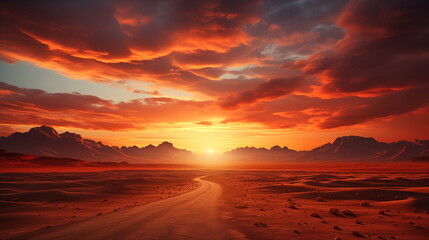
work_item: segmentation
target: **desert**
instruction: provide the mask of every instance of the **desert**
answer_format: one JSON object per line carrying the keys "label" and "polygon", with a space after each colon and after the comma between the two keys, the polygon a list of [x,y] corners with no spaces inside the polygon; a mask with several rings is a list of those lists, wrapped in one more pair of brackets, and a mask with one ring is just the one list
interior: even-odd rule
{"label": "desert", "polygon": [[[150,217],[150,221],[144,221],[146,212],[154,211],[162,201],[177,201],[173,204],[179,209],[180,198],[199,190],[202,184],[194,179],[200,178],[219,187],[220,193],[205,191],[189,198],[185,202],[192,202],[192,198],[202,203],[201,195],[215,198],[213,209],[219,215],[217,220],[208,220],[204,224],[202,216],[193,216],[191,209],[185,209],[186,214],[175,217],[176,211],[169,210],[168,218],[172,225],[185,221],[188,215],[198,219],[194,226],[217,223],[221,225],[211,239],[357,239],[361,238],[376,239],[426,239],[429,226],[429,173],[425,171],[402,172],[398,171],[334,171],[327,169],[322,171],[312,170],[302,171],[288,170],[163,170],[116,170],[87,172],[1,173],[1,216],[2,221],[1,234],[2,239],[50,239],[47,234],[94,222],[100,225],[107,224],[115,214],[128,226],[126,231],[119,229],[110,233],[107,226],[102,232],[109,232],[114,239],[140,239],[137,234],[145,227],[131,224],[141,218],[141,224],[147,224],[155,220],[162,225],[163,218]],[[77,231],[69,232],[68,236],[78,236],[82,239],[99,239],[96,227],[92,236],[81,234],[87,230],[80,226]],[[204,206],[194,205],[195,211],[203,212],[209,208],[206,202]],[[123,213],[134,217],[130,219],[120,218]],[[58,234],[58,239],[74,239]],[[166,235],[181,239],[180,235]],[[157,230],[158,234],[165,230]]]}
{"label": "desert", "polygon": [[429,176],[427,172],[411,172],[406,173],[396,172],[350,172],[326,171],[322,172],[312,171],[249,171],[245,172],[225,172],[207,178],[225,186],[224,199],[226,208],[230,214],[229,219],[241,239],[358,239],[362,238],[373,239],[427,239],[427,230],[429,223],[429,190],[428,186]]}
{"label": "desert", "polygon": [[1,238],[6,239],[12,238],[25,232],[29,232],[77,221],[87,218],[109,213],[177,195],[195,189],[199,184],[191,180],[199,175],[195,172],[181,171],[132,171],[113,170],[104,172],[82,172],[0,173],[1,194],[0,198]]}
{"label": "desert", "polygon": [[0,0],[0,240],[360,240],[428,240],[429,234],[429,0],[89,0]]}

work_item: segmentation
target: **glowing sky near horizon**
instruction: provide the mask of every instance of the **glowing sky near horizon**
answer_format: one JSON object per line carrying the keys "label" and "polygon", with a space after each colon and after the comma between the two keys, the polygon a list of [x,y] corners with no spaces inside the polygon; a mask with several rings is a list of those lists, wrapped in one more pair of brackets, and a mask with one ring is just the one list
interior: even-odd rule
{"label": "glowing sky near horizon", "polygon": [[344,135],[370,136],[382,141],[412,140],[429,138],[429,99],[426,95],[429,91],[429,18],[426,13],[429,8],[428,1],[339,0],[319,1],[314,0],[172,1],[111,0],[107,1],[10,1],[0,2],[0,20],[2,27],[0,40],[0,136],[39,125],[49,125],[61,131],[72,131],[111,145],[135,145],[142,146],[169,141],[179,147],[202,153],[218,153],[242,146],[270,147],[278,145],[300,150],[310,149]]}

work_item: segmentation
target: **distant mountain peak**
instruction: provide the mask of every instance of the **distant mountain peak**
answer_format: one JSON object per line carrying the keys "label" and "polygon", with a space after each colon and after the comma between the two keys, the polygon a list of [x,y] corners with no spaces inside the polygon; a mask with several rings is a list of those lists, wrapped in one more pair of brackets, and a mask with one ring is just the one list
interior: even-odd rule
{"label": "distant mountain peak", "polygon": [[371,137],[349,136],[338,137],[332,144],[332,147],[335,148],[336,153],[337,152],[342,151],[353,151],[353,152],[359,149],[363,150],[365,150],[361,148],[366,148],[371,147],[369,148],[377,147],[384,144],[384,143],[379,142],[373,138]]}
{"label": "distant mountain peak", "polygon": [[166,141],[162,142],[162,143],[158,145],[158,147],[165,148],[174,148],[174,145],[171,143],[167,141]]}
{"label": "distant mountain peak", "polygon": [[232,160],[247,161],[263,161],[266,159],[271,162],[276,161],[339,161],[404,161],[416,157],[429,156],[429,141],[421,140],[416,140],[416,142],[402,141],[387,143],[378,141],[372,137],[350,136],[337,137],[332,143],[327,143],[308,151],[297,151],[276,145],[268,149],[255,148],[253,147],[237,148],[225,153],[225,156]]}
{"label": "distant mountain peak", "polygon": [[121,162],[125,160],[135,162],[144,163],[184,163],[192,161],[194,156],[191,152],[184,150],[175,148],[172,143],[164,142],[157,146],[150,145],[146,147],[140,148],[136,146],[130,147],[121,147],[104,145],[102,142],[84,138],[80,135],[75,133],[65,132],[60,134],[53,128],[48,126],[32,127],[28,132],[18,133],[14,133],[7,137],[0,137],[0,149],[4,149],[10,152],[43,156],[56,157],[64,157],[94,161],[96,160]]}
{"label": "distant mountain peak", "polygon": [[284,149],[282,148],[278,145],[276,145],[272,147],[271,146],[270,151],[280,151]]}
{"label": "distant mountain peak", "polygon": [[30,134],[41,135],[48,136],[46,137],[53,138],[59,138],[59,135],[57,131],[53,128],[48,126],[42,125],[43,126],[31,128],[29,131]]}
{"label": "distant mountain peak", "polygon": [[37,131],[50,132],[52,131],[57,133],[55,129],[52,127],[44,125],[41,126],[37,127],[34,127],[29,130],[30,131]]}
{"label": "distant mountain peak", "polygon": [[[22,133],[16,132],[7,137],[0,137],[0,148],[12,152],[32,155],[75,158],[76,159],[121,162],[125,160],[132,162],[170,163],[179,161],[181,163],[194,161],[196,159],[192,152],[182,149],[175,148],[173,144],[166,141],[156,146],[150,145],[143,147],[118,147],[105,145],[101,142],[83,138],[79,134],[68,132],[59,134],[54,128],[47,126],[33,127],[27,132]],[[320,161],[403,161],[416,157],[420,158],[429,156],[429,140],[401,141],[387,143],[378,141],[371,137],[349,136],[335,138],[333,143],[328,143],[308,151],[297,151],[276,145],[270,148],[258,148],[249,146],[236,148],[223,154],[228,161],[255,162]]]}
{"label": "distant mountain peak", "polygon": [[80,134],[72,133],[67,131],[59,135],[62,137],[69,138],[79,139],[83,139],[82,138]]}
{"label": "distant mountain peak", "polygon": [[341,142],[352,142],[356,143],[365,142],[378,142],[378,141],[371,137],[364,137],[351,135],[349,136],[344,136],[336,138],[333,144],[335,144]]}

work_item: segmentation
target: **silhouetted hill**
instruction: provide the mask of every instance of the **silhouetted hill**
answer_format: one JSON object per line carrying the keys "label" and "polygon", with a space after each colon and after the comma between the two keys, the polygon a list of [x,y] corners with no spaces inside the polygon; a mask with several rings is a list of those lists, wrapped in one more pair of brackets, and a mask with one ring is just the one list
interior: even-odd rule
{"label": "silhouetted hill", "polygon": [[126,147],[108,146],[99,141],[98,142],[88,139],[84,139],[78,134],[67,132],[60,134],[53,128],[45,126],[31,128],[28,132],[21,133],[17,132],[7,137],[0,137],[0,148],[10,152],[51,157],[60,157],[80,159],[91,161],[111,161],[118,162],[127,161],[135,163],[168,163],[181,164],[189,162],[193,158],[193,154],[189,151],[175,148],[171,143],[165,142],[157,146],[150,145],[146,147]]}
{"label": "silhouetted hill", "polygon": [[366,161],[370,162],[393,161],[403,161],[408,160],[417,161],[422,159],[426,159],[429,155],[429,145],[427,140],[416,140],[415,142],[401,141],[390,143],[379,142],[373,138],[354,136],[345,136],[337,138],[333,143],[328,143],[308,151],[296,151],[283,147],[275,146],[270,149],[249,147],[235,149],[224,154],[225,157],[232,161],[267,162],[308,161]]}
{"label": "silhouetted hill", "polygon": [[369,138],[356,136],[346,136],[337,138],[334,142],[323,145],[308,152],[304,155],[303,160],[309,161],[328,160],[333,160],[340,161],[344,160],[349,161],[401,161],[408,160],[415,157],[419,157],[429,155],[428,147],[425,145],[418,142],[401,141],[389,143],[379,142],[373,138]]}
{"label": "silhouetted hill", "polygon": [[[0,137],[0,149],[4,149],[9,152],[15,152],[24,154],[60,158],[70,158],[91,161],[102,161],[121,162],[126,161],[131,163],[146,164],[160,163],[165,164],[189,164],[196,163],[197,157],[190,151],[175,148],[172,143],[164,142],[157,146],[151,145],[141,148],[136,146],[128,147],[109,146],[89,139],[84,139],[78,134],[67,132],[59,134],[55,129],[46,126],[32,128],[27,132],[22,133],[16,132],[7,137]],[[235,149],[218,156],[229,162],[242,163],[253,163],[257,162],[266,163],[272,162],[276,163],[296,161],[362,161],[373,162],[410,160],[415,161],[425,161],[429,156],[429,140],[401,141],[389,143],[379,142],[373,138],[354,136],[337,137],[334,142],[325,144],[309,151],[296,151],[285,147],[275,146],[269,149],[265,148],[245,147]]]}
{"label": "silhouetted hill", "polygon": [[241,162],[267,162],[272,161],[279,162],[287,160],[288,161],[295,161],[299,159],[299,158],[303,156],[304,152],[300,152],[276,145],[269,149],[265,148],[245,147],[235,149],[225,153],[223,155],[228,161]]}
{"label": "silhouetted hill", "polygon": [[66,158],[50,157],[30,155],[18,153],[11,153],[0,149],[0,166],[9,168],[12,167],[122,167],[131,166],[126,162],[120,162],[122,163],[114,162],[92,162],[70,158]]}

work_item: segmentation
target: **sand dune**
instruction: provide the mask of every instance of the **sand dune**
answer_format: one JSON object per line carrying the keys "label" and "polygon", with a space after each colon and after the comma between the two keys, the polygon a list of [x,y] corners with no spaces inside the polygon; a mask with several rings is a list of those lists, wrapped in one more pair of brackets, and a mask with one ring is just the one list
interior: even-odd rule
{"label": "sand dune", "polygon": [[2,194],[0,197],[0,201],[13,201],[17,200],[26,202],[29,201],[38,201],[36,202],[45,201],[55,201],[59,202],[70,201],[77,201],[90,198],[95,194],[85,193],[76,193],[58,190],[46,190],[44,191],[37,191],[25,192],[10,194]]}
{"label": "sand dune", "polygon": [[225,211],[230,212],[229,223],[236,231],[241,233],[244,239],[268,240],[287,239],[321,239],[405,239],[422,240],[427,239],[429,224],[429,200],[428,173],[374,172],[370,173],[360,172],[332,172],[290,171],[230,171],[212,175],[208,179],[224,186],[224,195]]}
{"label": "sand dune", "polygon": [[269,186],[258,188],[261,189],[263,191],[274,193],[283,193],[302,192],[306,192],[314,190],[315,189],[303,186],[289,185],[272,185],[274,186]]}
{"label": "sand dune", "polygon": [[142,170],[138,171],[117,171],[95,172],[58,172],[36,173],[0,173],[0,221],[0,239],[9,238],[27,232],[31,232],[45,227],[66,224],[102,214],[129,208],[143,204],[175,196],[195,189],[199,183],[191,180],[202,173],[195,171]]}
{"label": "sand dune", "polygon": [[422,199],[429,198],[429,193],[422,193],[409,191],[388,189],[374,189],[360,188],[358,189],[352,189],[342,190],[338,189],[334,190],[326,190],[322,192],[316,192],[306,193],[295,195],[303,198],[307,198],[312,199],[320,196],[327,199],[344,200],[362,200],[385,201],[390,201],[394,200],[405,199],[411,197]]}
{"label": "sand dune", "polygon": [[214,183],[196,178],[201,185],[198,189],[179,196],[167,199],[149,204],[135,207],[91,218],[62,226],[47,228],[15,238],[16,239],[68,239],[72,240],[77,239],[165,239],[227,239],[227,233],[217,213],[217,206],[221,191],[220,186]]}
{"label": "sand dune", "polygon": [[[375,171],[369,172],[309,171],[237,170],[173,171],[148,170],[144,171],[130,171],[38,173],[0,173],[0,217],[4,224],[0,225],[0,238],[41,239],[122,239],[139,239],[142,234],[149,237],[144,239],[215,239],[266,240],[289,239],[305,240],[346,239],[404,239],[426,240],[429,229],[429,188],[428,184],[429,172]],[[201,188],[191,179],[203,175],[209,175],[204,178],[217,184],[200,181]]]}

